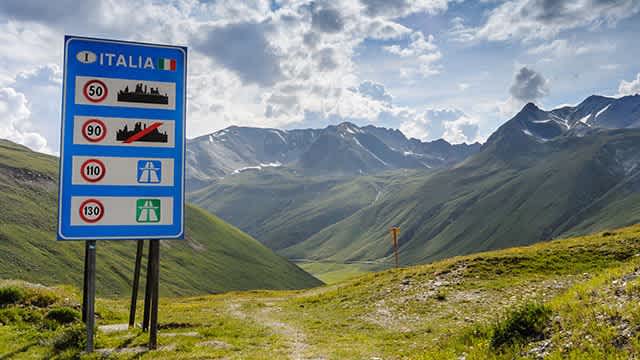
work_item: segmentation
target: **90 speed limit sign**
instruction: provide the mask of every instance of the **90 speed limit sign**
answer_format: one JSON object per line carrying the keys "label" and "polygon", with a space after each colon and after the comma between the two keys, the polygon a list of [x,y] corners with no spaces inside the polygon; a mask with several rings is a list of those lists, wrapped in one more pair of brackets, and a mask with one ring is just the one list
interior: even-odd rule
{"label": "90 speed limit sign", "polygon": [[108,89],[106,84],[102,81],[97,79],[93,79],[86,82],[83,88],[83,94],[85,98],[89,101],[94,103],[98,103],[104,101],[107,97],[108,93]]}
{"label": "90 speed limit sign", "polygon": [[101,220],[104,215],[104,206],[99,200],[95,199],[88,199],[83,201],[79,207],[79,215],[81,220],[87,223],[95,223]]}
{"label": "90 speed limit sign", "polygon": [[104,122],[98,119],[87,119],[82,126],[82,136],[88,141],[94,143],[100,142],[100,141],[104,140],[107,134],[107,128]]}

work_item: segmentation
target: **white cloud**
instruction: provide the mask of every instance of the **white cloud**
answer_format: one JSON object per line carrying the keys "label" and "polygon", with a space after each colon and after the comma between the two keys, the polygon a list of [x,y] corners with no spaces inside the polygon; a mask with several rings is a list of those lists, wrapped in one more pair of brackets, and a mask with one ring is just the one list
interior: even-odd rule
{"label": "white cloud", "polygon": [[17,92],[12,87],[0,88],[0,138],[4,138],[29,147],[34,150],[49,153],[51,152],[47,145],[47,141],[42,135],[37,132],[32,130],[32,125],[29,120],[31,115],[27,104],[27,100],[24,94]]}
{"label": "white cloud", "polygon": [[429,35],[427,38],[420,32],[415,32],[410,35],[409,43],[405,48],[398,45],[392,45],[384,47],[386,51],[404,58],[410,59],[410,63],[401,68],[401,74],[405,77],[411,77],[416,74],[426,77],[440,73],[440,67],[436,62],[442,58],[442,55],[434,41],[433,35]]}
{"label": "white cloud", "polygon": [[551,55],[555,57],[570,57],[595,53],[600,53],[600,54],[614,51],[616,47],[613,43],[588,44],[582,43],[577,43],[563,39],[556,39],[549,43],[544,43],[534,47],[530,48],[527,52],[534,55]]}
{"label": "white cloud", "polygon": [[411,29],[404,26],[395,22],[379,18],[374,18],[368,23],[366,32],[370,38],[384,40],[389,40],[398,39],[411,33]]}
{"label": "white cloud", "polygon": [[401,125],[400,129],[406,136],[416,138],[424,141],[442,138],[453,144],[462,143],[472,143],[480,140],[479,135],[479,121],[458,109],[428,109],[419,115],[406,118]]}
{"label": "white cloud", "polygon": [[448,0],[361,0],[365,11],[368,15],[376,17],[376,16],[394,18],[405,16],[412,13],[416,13],[425,12],[433,14],[447,9]]}
{"label": "white cloud", "polygon": [[454,17],[451,21],[451,26],[448,32],[449,37],[453,40],[459,42],[469,42],[475,39],[477,29],[472,28],[465,26],[463,17]]}
{"label": "white cloud", "polygon": [[367,80],[359,84],[357,91],[358,91],[365,96],[375,100],[377,100],[387,104],[391,103],[393,99],[391,95],[385,88],[384,85],[368,80]]}
{"label": "white cloud", "polygon": [[479,121],[476,119],[463,114],[458,119],[444,122],[445,131],[442,138],[453,144],[464,143],[471,143],[479,141],[478,133],[479,131]]}
{"label": "white cloud", "polygon": [[630,81],[621,80],[623,81],[621,81],[618,88],[618,92],[617,96],[621,96],[634,95],[640,93],[640,73],[638,73],[635,79]]}
{"label": "white cloud", "polygon": [[465,28],[461,22],[454,24],[453,33],[460,34],[457,39],[469,41],[479,39],[494,41],[519,40],[528,41],[539,39],[551,39],[564,31],[578,28],[608,26],[612,26],[621,20],[640,12],[640,3],[636,0],[587,0],[565,1],[531,0],[511,0],[501,4],[489,12],[486,22],[477,28]]}

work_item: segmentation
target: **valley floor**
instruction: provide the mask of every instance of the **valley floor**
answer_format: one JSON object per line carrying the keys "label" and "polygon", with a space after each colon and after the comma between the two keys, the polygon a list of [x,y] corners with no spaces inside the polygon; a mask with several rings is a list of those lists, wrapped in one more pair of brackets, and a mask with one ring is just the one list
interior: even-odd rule
{"label": "valley floor", "polygon": [[[46,313],[57,306],[77,307],[78,295],[68,288],[45,289],[56,294],[57,302],[43,310],[32,304],[5,306],[0,313],[0,359],[57,357],[64,358],[165,359],[509,359],[517,358],[626,359],[640,354],[640,225],[605,233],[450,259],[432,264],[368,274],[326,286],[302,291],[249,291],[197,297],[161,299],[159,349],[150,353],[144,346],[148,337],[137,329],[129,330],[116,325],[126,322],[127,300],[99,299],[97,310],[101,327],[97,338],[98,354],[79,356],[78,341],[61,341],[75,325],[43,327],[42,321],[29,321],[28,311]],[[11,320],[7,313],[22,309],[21,315]]]}

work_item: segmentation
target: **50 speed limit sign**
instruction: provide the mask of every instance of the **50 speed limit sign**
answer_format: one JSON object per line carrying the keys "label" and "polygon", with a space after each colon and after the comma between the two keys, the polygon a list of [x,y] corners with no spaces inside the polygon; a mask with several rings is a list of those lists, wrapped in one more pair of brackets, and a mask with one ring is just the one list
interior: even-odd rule
{"label": "50 speed limit sign", "polygon": [[91,102],[97,103],[101,102],[107,98],[108,93],[108,89],[106,84],[102,80],[94,79],[86,82],[83,88],[83,94],[85,98]]}

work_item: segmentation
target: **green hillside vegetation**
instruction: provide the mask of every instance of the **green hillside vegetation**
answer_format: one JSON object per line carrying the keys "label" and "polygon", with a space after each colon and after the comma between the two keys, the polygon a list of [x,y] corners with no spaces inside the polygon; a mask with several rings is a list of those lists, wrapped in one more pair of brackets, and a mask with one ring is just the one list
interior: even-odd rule
{"label": "green hillside vegetation", "polygon": [[326,228],[304,241],[279,252],[290,258],[318,259],[335,262],[388,259],[391,254],[388,237],[388,228],[391,224],[400,226],[401,263],[416,264],[457,255],[507,247],[525,245],[562,236],[582,234],[607,228],[625,226],[640,221],[638,170],[634,165],[640,156],[640,131],[636,130],[600,131],[583,137],[567,137],[545,143],[506,140],[488,144],[480,153],[452,169],[444,170],[424,177],[421,183],[413,183],[358,211],[346,219]]}
{"label": "green hillside vegetation", "polygon": [[[386,194],[402,187],[408,179],[416,181],[426,172],[410,170],[390,171],[377,175],[353,177],[349,176],[313,176],[297,173],[293,170],[285,169],[264,169],[260,171],[247,171],[229,176],[189,195],[190,201],[208,210],[245,231],[272,249],[277,251],[294,245],[310,237],[321,230],[380,200]],[[298,258],[304,258],[305,253],[300,252]]]}
{"label": "green hillside vegetation", "polygon": [[[57,158],[31,151],[23,147],[0,139],[0,278],[17,279],[49,285],[58,284],[81,284],[84,246],[83,242],[59,242],[55,240],[57,197]],[[186,241],[163,241],[161,248],[161,293],[175,295],[211,293],[232,290],[257,289],[293,289],[316,286],[322,283],[274,253],[241,231],[199,208],[189,205],[186,212]],[[97,293],[104,296],[125,296],[130,288],[136,244],[131,241],[97,242]]]}
{"label": "green hillside vegetation", "polygon": [[[160,306],[160,349],[149,353],[144,347],[147,336],[136,329],[124,330],[101,328],[97,340],[100,356],[112,359],[194,359],[209,358],[254,359],[318,358],[331,359],[538,359],[628,359],[640,355],[640,252],[640,226],[523,247],[453,258],[430,264],[368,274],[329,286],[301,291],[253,291],[185,298],[162,298]],[[18,300],[6,301],[0,312],[0,356],[11,354],[26,358],[39,358],[44,355],[68,358],[78,355],[83,341],[76,330],[81,327],[76,319],[65,325],[60,324],[70,311],[59,310],[52,316],[50,311],[64,307],[78,310],[78,295],[69,288],[32,288],[26,284],[5,283],[0,288],[17,287],[26,294]],[[127,315],[127,300],[98,300],[99,325],[123,323]],[[32,294],[36,290],[55,300],[33,301],[46,296]],[[0,299],[12,298],[7,290],[0,290]]]}
{"label": "green hillside vegetation", "polygon": [[352,278],[365,273],[378,270],[382,268],[386,268],[389,264],[371,263],[353,263],[349,264],[329,262],[304,261],[295,263],[301,268],[310,273],[327,284],[332,284]]}

